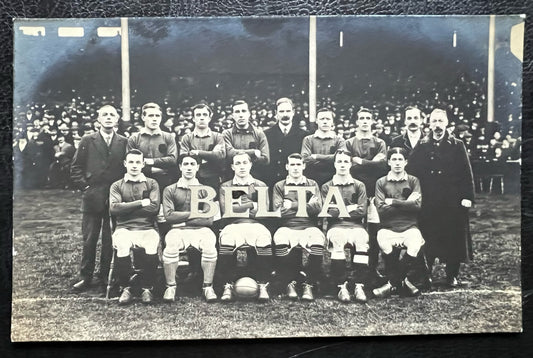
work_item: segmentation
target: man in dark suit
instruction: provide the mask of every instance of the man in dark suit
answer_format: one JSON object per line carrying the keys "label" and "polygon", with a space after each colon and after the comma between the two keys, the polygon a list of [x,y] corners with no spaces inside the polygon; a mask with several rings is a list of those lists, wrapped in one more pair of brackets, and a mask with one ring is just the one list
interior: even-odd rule
{"label": "man in dark suit", "polygon": [[277,124],[266,130],[265,134],[269,143],[270,163],[265,169],[264,175],[262,178],[271,189],[279,181],[285,179],[287,175],[286,165],[288,156],[293,153],[299,153],[301,149],[303,138],[309,134],[294,123],[293,125],[294,107],[292,100],[288,98],[279,98],[276,103],[276,114]]}
{"label": "man in dark suit", "polygon": [[407,172],[420,179],[423,198],[419,221],[421,231],[426,242],[426,253],[431,267],[436,257],[446,263],[446,273],[449,286],[455,287],[459,285],[457,278],[461,262],[468,262],[472,257],[472,244],[469,226],[468,210],[472,205],[474,198],[474,190],[472,168],[463,142],[449,134],[447,130],[448,120],[445,110],[435,108],[430,115],[429,124],[431,131],[429,135],[421,140],[420,144],[415,148],[409,159]]}
{"label": "man in dark suit", "polygon": [[73,286],[74,290],[81,291],[86,290],[91,283],[94,272],[97,240],[102,231],[102,245],[99,278],[104,282],[107,277],[112,255],[111,235],[109,217],[109,193],[110,185],[124,175],[124,169],[123,162],[125,157],[127,142],[126,138],[115,133],[114,129],[119,119],[118,112],[113,106],[105,105],[98,110],[98,121],[101,126],[99,131],[83,137],[74,156],[71,167],[71,178],[74,185],[82,191],[82,225],[83,249],[80,273],[81,280]]}
{"label": "man in dark suit", "polygon": [[404,135],[400,135],[392,139],[390,146],[390,148],[400,147],[405,149],[410,155],[413,150],[418,144],[423,136],[421,129],[423,121],[421,110],[415,107],[410,106],[405,109],[405,120],[404,124],[407,130]]}

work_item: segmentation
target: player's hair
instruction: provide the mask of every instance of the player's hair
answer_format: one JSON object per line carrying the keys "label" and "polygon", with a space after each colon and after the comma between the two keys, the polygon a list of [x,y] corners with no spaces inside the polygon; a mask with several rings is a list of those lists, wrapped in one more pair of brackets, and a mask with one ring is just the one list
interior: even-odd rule
{"label": "player's hair", "polygon": [[142,152],[143,151],[141,151],[137,149],[130,149],[126,154],[125,159],[128,155],[132,154],[130,155],[141,155],[144,159],[144,156]]}
{"label": "player's hair", "polygon": [[233,161],[236,156],[245,155],[247,156],[250,161],[251,161],[251,157],[247,152],[243,151],[237,151],[233,157],[232,160],[232,164],[233,162]]}
{"label": "player's hair", "polygon": [[292,100],[286,97],[281,97],[283,98],[279,98],[276,102],[276,109],[280,104],[285,103],[286,103],[290,104],[291,108],[294,108],[294,105]]}
{"label": "player's hair", "polygon": [[236,100],[232,105],[232,111],[234,107],[238,105],[242,105],[245,104],[248,108],[249,110],[249,106],[247,102],[243,100]]}
{"label": "player's hair", "polygon": [[365,107],[361,107],[356,113],[357,117],[360,113],[368,113],[370,114],[372,118],[374,118],[373,113],[371,110]]}
{"label": "player's hair", "polygon": [[401,147],[392,147],[394,148],[390,148],[387,152],[387,161],[388,159],[389,161],[393,154],[399,154],[403,155],[404,159],[408,160],[408,153],[406,149]]}
{"label": "player's hair", "polygon": [[143,105],[141,110],[142,116],[146,115],[145,111],[148,109],[156,109],[160,111],[162,113],[161,107],[156,103],[152,102],[150,102]]}
{"label": "player's hair", "polygon": [[341,155],[346,155],[350,157],[351,157],[351,155],[349,151],[341,149],[340,149],[336,151],[334,155],[334,163],[336,160],[337,156],[343,154]]}
{"label": "player's hair", "polygon": [[335,120],[335,114],[332,109],[325,107],[321,107],[323,108],[318,109],[316,113],[317,118],[318,116],[318,114],[323,112],[327,112],[331,113],[332,119]]}
{"label": "player's hair", "polygon": [[197,155],[193,155],[188,152],[187,152],[180,154],[178,158],[178,165],[182,164],[183,160],[186,158],[191,158],[193,159],[198,163],[196,164],[200,164],[200,159]]}
{"label": "player's hair", "polygon": [[288,159],[296,159],[304,161],[303,160],[303,156],[299,153],[293,153],[288,156]]}
{"label": "player's hair", "polygon": [[213,116],[213,112],[211,108],[205,103],[201,102],[193,106],[191,110],[192,110],[193,116],[196,109],[207,109],[209,113],[210,118],[211,117]]}

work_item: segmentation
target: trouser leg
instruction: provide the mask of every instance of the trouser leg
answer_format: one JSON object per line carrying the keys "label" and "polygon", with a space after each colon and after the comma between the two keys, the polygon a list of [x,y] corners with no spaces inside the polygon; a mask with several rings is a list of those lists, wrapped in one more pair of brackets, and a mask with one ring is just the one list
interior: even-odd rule
{"label": "trouser leg", "polygon": [[101,226],[101,216],[96,214],[88,213],[84,212],[82,216],[82,228],[83,246],[81,263],[80,268],[80,278],[91,281],[94,274],[96,251],[96,247],[100,232]]}

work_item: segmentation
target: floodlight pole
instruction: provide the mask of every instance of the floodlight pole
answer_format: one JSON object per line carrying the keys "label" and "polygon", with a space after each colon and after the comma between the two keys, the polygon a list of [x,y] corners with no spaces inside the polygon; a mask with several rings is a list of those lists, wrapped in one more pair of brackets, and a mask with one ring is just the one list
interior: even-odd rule
{"label": "floodlight pole", "polygon": [[316,116],[316,91],[317,87],[316,74],[317,57],[316,44],[316,16],[310,16],[309,39],[309,105],[309,119],[310,123],[315,122]]}
{"label": "floodlight pole", "polygon": [[126,122],[130,122],[130,77],[129,54],[129,47],[128,24],[128,18],[121,18],[121,61],[122,83],[122,120]]}
{"label": "floodlight pole", "polygon": [[494,119],[494,81],[495,63],[494,59],[495,49],[495,15],[490,15],[489,28],[488,58],[487,83],[487,121],[492,122]]}

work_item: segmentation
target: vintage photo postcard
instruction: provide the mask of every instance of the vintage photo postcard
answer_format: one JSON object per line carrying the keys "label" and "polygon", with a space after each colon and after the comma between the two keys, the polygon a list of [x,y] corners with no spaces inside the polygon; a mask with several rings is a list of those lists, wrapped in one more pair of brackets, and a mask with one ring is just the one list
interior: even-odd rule
{"label": "vintage photo postcard", "polygon": [[521,331],[520,228],[521,111],[524,16],[340,16],[330,17],[19,19],[14,22],[13,162],[14,166],[12,341],[101,341],[450,334]]}

